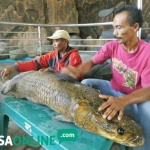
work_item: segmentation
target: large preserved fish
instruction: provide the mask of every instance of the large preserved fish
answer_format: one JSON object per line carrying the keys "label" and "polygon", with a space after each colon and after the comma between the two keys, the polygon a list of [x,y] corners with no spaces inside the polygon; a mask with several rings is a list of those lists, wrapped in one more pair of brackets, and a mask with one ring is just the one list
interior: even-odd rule
{"label": "large preserved fish", "polygon": [[83,129],[88,131],[99,135],[121,144],[132,147],[138,147],[144,145],[144,140],[141,128],[136,122],[132,120],[128,117],[124,115],[121,121],[118,120],[116,116],[111,120],[104,119],[102,116],[103,112],[98,112],[98,108],[105,100],[99,98],[100,92],[92,88],[82,84],[76,81],[71,82],[60,80],[57,74],[43,71],[30,71],[19,74],[12,79],[5,82],[2,87],[2,94],[9,95],[18,98],[25,98],[33,102],[49,106],[50,108],[64,116],[74,123],[76,125]]}

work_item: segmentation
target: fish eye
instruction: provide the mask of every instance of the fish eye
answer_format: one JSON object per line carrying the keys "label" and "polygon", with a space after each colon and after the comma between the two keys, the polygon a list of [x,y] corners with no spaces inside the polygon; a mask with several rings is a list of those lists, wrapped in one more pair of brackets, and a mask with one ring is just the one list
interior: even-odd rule
{"label": "fish eye", "polygon": [[124,133],[124,129],[122,128],[118,128],[117,130],[118,134],[123,135]]}

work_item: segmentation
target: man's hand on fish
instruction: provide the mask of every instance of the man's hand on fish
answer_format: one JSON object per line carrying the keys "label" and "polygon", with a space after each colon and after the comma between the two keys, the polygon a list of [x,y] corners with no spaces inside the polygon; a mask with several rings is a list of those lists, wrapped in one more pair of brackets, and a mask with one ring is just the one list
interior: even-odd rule
{"label": "man's hand on fish", "polygon": [[66,74],[76,79],[79,79],[80,78],[82,74],[79,69],[72,66],[68,66],[63,68],[62,68],[61,72],[62,74]]}
{"label": "man's hand on fish", "polygon": [[126,106],[124,101],[121,99],[124,97],[116,97],[105,95],[101,95],[103,94],[99,95],[99,97],[104,99],[107,100],[106,102],[101,105],[98,109],[100,111],[104,110],[105,108],[106,110],[103,115],[103,118],[108,118],[106,119],[110,120],[118,113],[119,113],[118,118],[118,120],[121,120],[123,116],[123,112],[125,107]]}

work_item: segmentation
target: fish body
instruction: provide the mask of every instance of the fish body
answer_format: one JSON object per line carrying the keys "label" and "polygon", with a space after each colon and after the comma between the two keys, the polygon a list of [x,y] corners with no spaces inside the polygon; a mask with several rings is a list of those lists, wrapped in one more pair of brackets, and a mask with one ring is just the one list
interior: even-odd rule
{"label": "fish body", "polygon": [[18,98],[25,98],[33,102],[40,104],[45,105],[68,118],[75,124],[81,128],[88,131],[104,137],[109,139],[120,144],[132,147],[138,147],[144,145],[144,140],[141,127],[134,121],[128,117],[124,115],[121,121],[118,120],[116,116],[111,120],[104,119],[102,116],[103,112],[98,112],[98,107],[106,101],[98,97],[100,92],[92,88],[82,84],[76,81],[72,82],[64,81],[60,81],[57,74],[48,72],[40,71],[30,71],[28,72],[21,73],[12,79],[5,82],[2,87],[2,94],[9,95]]}

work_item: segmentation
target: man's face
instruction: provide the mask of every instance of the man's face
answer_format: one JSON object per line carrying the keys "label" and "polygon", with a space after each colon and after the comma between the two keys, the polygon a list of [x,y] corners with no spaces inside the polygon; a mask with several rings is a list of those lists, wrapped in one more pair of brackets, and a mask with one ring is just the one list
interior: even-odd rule
{"label": "man's face", "polygon": [[53,42],[53,46],[55,50],[61,51],[65,51],[67,47],[68,43],[67,44],[67,40],[63,39],[56,39],[51,42]]}
{"label": "man's face", "polygon": [[124,11],[125,12],[122,12],[118,14],[114,17],[113,23],[114,33],[113,33],[118,42],[118,43],[123,44],[125,44],[132,40],[133,37],[136,36],[136,29],[133,24],[133,26],[131,26],[129,20],[127,18],[128,13]]}

